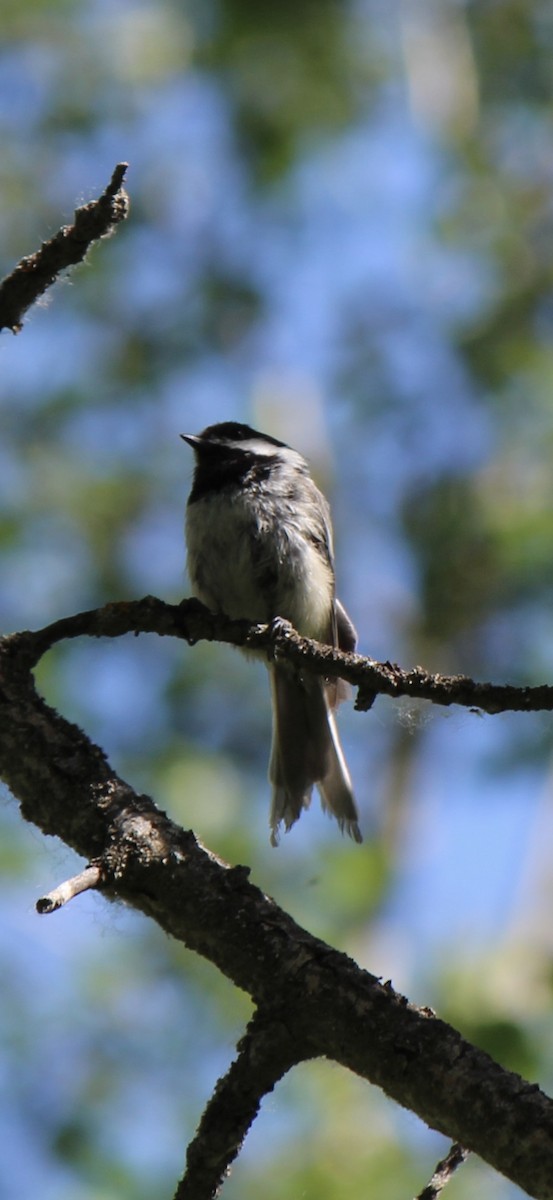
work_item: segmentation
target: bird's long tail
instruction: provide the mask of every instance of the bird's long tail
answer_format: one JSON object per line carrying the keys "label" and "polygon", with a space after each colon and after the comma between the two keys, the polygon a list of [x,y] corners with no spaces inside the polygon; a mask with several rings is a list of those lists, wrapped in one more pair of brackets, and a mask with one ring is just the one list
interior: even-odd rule
{"label": "bird's long tail", "polygon": [[302,809],[309,806],[313,785],[318,787],[323,808],[336,818],[342,831],[346,831],[357,843],[362,841],[351,783],[323,679],[313,676],[300,676],[286,664],[273,664],[270,669],[273,710],[273,737],[269,773],[273,789],[270,819],[272,845],[277,845],[281,823],[287,831],[299,817]]}

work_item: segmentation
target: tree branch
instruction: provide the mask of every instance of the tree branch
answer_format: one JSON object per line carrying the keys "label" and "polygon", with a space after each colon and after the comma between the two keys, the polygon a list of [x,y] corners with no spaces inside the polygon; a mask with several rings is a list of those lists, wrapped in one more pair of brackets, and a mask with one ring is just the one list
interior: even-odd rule
{"label": "tree branch", "polygon": [[[364,1077],[434,1128],[472,1150],[538,1200],[553,1200],[553,1102],[534,1085],[507,1071],[426,1009],[419,1009],[349,959],[299,927],[292,918],[249,882],[247,867],[230,867],[199,846],[193,834],[177,827],[145,796],[138,795],[112,771],[102,750],[37,696],[29,668],[39,652],[79,624],[90,633],[116,635],[127,629],[147,627],[189,638],[225,630],[224,622],[189,605],[179,609],[149,600],[133,605],[115,605],[59,623],[40,634],[15,635],[0,642],[0,773],[20,802],[22,814],[45,832],[59,836],[88,860],[99,861],[104,889],[155,919],[163,930],[212,962],[239,987],[248,992],[262,1012],[270,1011],[290,1034],[290,1063],[324,1055]],[[323,669],[324,653],[311,643],[294,637],[282,643],[282,651]],[[340,655],[326,662],[346,677],[368,671],[373,688],[379,670]],[[238,642],[238,623],[228,623],[226,640],[258,647],[271,641],[268,630],[252,631]],[[218,1163],[225,1157],[217,1148]]]}
{"label": "tree branch", "polygon": [[40,250],[23,258],[10,274],[0,284],[0,330],[7,328],[17,334],[22,328],[23,316],[30,306],[52,285],[63,270],[83,261],[92,243],[112,233],[117,224],[128,216],[129,202],[127,194],[122,186],[128,164],[120,163],[115,168],[110,182],[100,197],[75,210],[73,224],[61,228],[54,237],[42,243]]}
{"label": "tree branch", "polygon": [[450,1181],[456,1171],[467,1159],[469,1152],[458,1143],[454,1143],[445,1157],[439,1161],[429,1182],[417,1196],[416,1200],[435,1200]]}
{"label": "tree branch", "polygon": [[10,635],[12,650],[30,667],[35,665],[43,654],[60,640],[83,636],[102,637],[118,637],[130,633],[151,633],[183,639],[192,644],[202,640],[217,641],[283,658],[302,668],[327,677],[340,677],[358,688],[356,710],[363,711],[372,705],[375,693],[381,693],[397,699],[403,696],[424,700],[443,706],[455,704],[495,714],[507,711],[551,711],[553,707],[553,686],[542,685],[531,687],[477,682],[465,676],[449,676],[428,673],[421,666],[406,670],[391,662],[380,663],[368,657],[343,652],[299,636],[290,626],[276,631],[268,625],[254,625],[242,620],[231,620],[222,614],[213,614],[195,599],[186,600],[176,607],[149,595],[140,601],[121,601],[59,620],[39,631]]}
{"label": "tree branch", "polygon": [[290,1027],[277,1018],[273,1019],[260,1009],[254,1016],[238,1046],[238,1055],[225,1076],[219,1080],[203,1115],[195,1137],[188,1147],[186,1172],[176,1191],[174,1200],[209,1200],[217,1194],[220,1185],[241,1148],[244,1138],[256,1117],[263,1097],[273,1090],[275,1084],[301,1057],[301,1051],[292,1039]]}

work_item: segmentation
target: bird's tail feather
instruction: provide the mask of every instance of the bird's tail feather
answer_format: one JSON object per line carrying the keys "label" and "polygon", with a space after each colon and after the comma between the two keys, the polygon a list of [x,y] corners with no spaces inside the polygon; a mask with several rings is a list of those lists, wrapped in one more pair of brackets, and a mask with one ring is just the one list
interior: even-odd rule
{"label": "bird's tail feather", "polygon": [[323,809],[336,818],[342,831],[346,831],[356,842],[362,841],[358,823],[358,815],[349,775],[340,744],[334,717],[330,711],[324,680],[314,676],[300,677],[286,665],[273,665],[270,669],[273,709],[273,738],[269,774],[273,789],[270,819],[272,844],[277,845],[281,823],[287,831],[300,816],[302,809],[309,806],[313,786],[318,785]]}

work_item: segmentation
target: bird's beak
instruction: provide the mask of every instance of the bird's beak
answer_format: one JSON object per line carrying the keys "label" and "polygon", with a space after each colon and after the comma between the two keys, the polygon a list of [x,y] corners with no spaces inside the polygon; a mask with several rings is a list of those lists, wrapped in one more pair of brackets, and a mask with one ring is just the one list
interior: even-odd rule
{"label": "bird's beak", "polygon": [[191,446],[195,448],[201,444],[201,439],[199,436],[195,435],[181,434],[180,437]]}

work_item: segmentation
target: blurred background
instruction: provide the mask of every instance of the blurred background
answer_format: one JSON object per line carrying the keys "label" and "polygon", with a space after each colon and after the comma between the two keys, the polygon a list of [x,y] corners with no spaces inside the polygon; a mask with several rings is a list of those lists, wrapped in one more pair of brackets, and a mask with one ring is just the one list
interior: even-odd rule
{"label": "blurred background", "polygon": [[[550,683],[553,663],[553,12],[545,0],[281,0],[259,4],[244,0],[3,0],[0,69],[0,250],[3,274],[106,186],[116,162],[128,159],[132,217],[30,315],[20,336],[1,335],[0,620],[3,631],[38,626],[80,609],[152,592],[173,603],[186,594],[182,522],[193,462],[178,436],[222,419],[245,420],[302,450],[333,506],[340,595],[358,627],[361,652],[403,664],[521,684]],[[43,695],[102,745],[117,770],[228,861],[252,864],[253,880],[313,931],[439,1014],[513,1070],[553,1087],[552,740],[550,715],[496,716],[379,700],[368,715],[342,708],[340,725],[361,808],[364,846],[343,841],[315,803],[275,852],[268,844],[270,710],[265,670],[226,648],[145,638],[60,645],[39,666]],[[23,823],[5,791],[1,811],[0,1192],[13,1200],[135,1200],[172,1195],[189,1138],[251,1012],[247,997],[141,917],[88,895],[46,921],[33,912],[36,898],[83,865],[70,852]],[[423,1185],[448,1144],[363,1082],[327,1063],[297,1069],[268,1099],[224,1190],[226,1200],[289,1198],[409,1200]],[[489,1200],[513,1200],[522,1193],[475,1160],[448,1187],[451,1200],[484,1191]]]}

